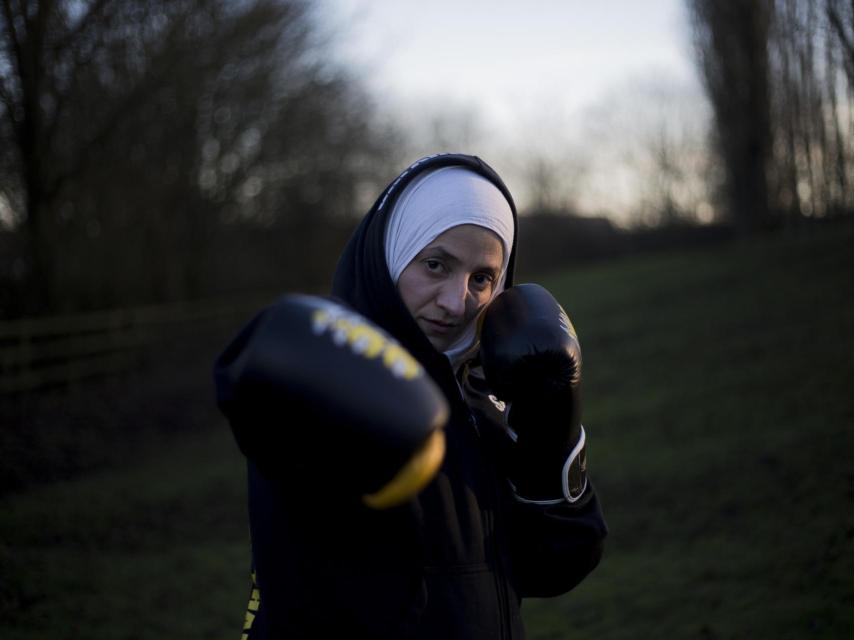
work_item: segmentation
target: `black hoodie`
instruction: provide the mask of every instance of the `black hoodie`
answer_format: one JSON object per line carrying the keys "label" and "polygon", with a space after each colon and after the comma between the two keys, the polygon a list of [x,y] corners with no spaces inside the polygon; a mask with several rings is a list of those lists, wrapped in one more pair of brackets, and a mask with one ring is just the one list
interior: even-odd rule
{"label": "black hoodie", "polygon": [[[434,638],[468,640],[524,637],[520,614],[522,596],[552,596],[568,591],[598,564],[606,529],[592,483],[579,503],[546,507],[519,503],[513,497],[501,468],[501,415],[485,399],[489,393],[474,367],[464,367],[456,376],[446,356],[435,350],[404,306],[385,264],[384,229],[395,200],[408,183],[422,172],[452,165],[465,167],[489,179],[503,192],[517,217],[512,198],[498,175],[478,157],[445,153],[417,161],[386,188],[356,230],[341,257],[334,278],[332,294],[388,331],[420,361],[446,395],[452,412],[446,429],[447,453],[439,473],[427,488],[405,506],[379,512],[329,496],[327,501],[303,501],[249,464],[251,534],[256,582],[247,619],[248,638],[362,637],[371,638]],[[505,286],[512,286],[516,249],[514,238]]]}

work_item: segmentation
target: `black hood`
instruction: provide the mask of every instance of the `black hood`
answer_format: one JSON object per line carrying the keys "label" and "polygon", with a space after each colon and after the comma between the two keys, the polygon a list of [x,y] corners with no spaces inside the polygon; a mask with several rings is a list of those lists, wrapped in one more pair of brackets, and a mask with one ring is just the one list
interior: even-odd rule
{"label": "black hood", "polygon": [[511,194],[497,173],[479,157],[460,154],[439,154],[418,160],[397,177],[382,193],[354,232],[341,256],[334,276],[332,294],[388,331],[422,363],[447,394],[453,389],[456,396],[456,385],[447,358],[432,346],[404,305],[391,278],[386,262],[384,240],[387,220],[399,195],[414,178],[424,172],[450,166],[464,167],[488,179],[503,193],[511,207],[514,223],[514,238],[508,263],[505,287],[512,287],[515,262],[517,230],[517,213]]}

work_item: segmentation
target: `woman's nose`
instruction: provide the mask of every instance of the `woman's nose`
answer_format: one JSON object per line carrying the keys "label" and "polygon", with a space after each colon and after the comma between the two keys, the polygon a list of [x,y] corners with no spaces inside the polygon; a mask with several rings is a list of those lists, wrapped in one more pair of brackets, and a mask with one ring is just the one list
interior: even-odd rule
{"label": "woman's nose", "polygon": [[437,297],[437,305],[450,315],[457,317],[464,315],[466,301],[466,297],[468,293],[467,283],[465,278],[449,278],[442,286]]}

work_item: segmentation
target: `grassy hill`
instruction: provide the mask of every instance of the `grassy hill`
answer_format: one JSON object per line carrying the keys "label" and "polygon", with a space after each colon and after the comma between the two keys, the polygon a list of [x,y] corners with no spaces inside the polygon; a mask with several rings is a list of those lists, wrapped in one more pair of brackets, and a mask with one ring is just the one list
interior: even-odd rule
{"label": "grassy hill", "polygon": [[547,280],[576,321],[585,355],[586,423],[590,435],[589,462],[612,532],[602,565],[569,597],[527,604],[525,611],[535,638],[854,638],[854,470],[854,226],[846,224],[691,253],[650,256],[554,277]]}
{"label": "grassy hill", "polygon": [[[531,638],[841,638],[854,634],[854,406],[851,388],[854,383],[854,225],[845,223],[691,252],[650,255],[543,278],[564,304],[579,332],[585,356],[585,425],[589,434],[589,464],[612,530],[601,566],[566,597],[525,602],[524,611]],[[29,638],[238,638],[249,584],[243,466],[224,423],[208,432],[148,442],[134,463],[0,498],[0,636],[6,640]]]}

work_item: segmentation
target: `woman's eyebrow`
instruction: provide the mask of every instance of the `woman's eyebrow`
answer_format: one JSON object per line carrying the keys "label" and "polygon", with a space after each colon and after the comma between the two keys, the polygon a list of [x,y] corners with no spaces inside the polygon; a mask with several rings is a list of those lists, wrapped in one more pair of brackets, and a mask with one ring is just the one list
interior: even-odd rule
{"label": "woman's eyebrow", "polygon": [[[420,254],[424,257],[438,258],[453,265],[461,264],[462,259],[449,252],[441,245],[427,246]],[[490,273],[495,278],[501,270],[501,266],[488,265],[484,264],[475,268],[474,271]]]}
{"label": "woman's eyebrow", "polygon": [[462,260],[448,251],[440,245],[427,246],[422,252],[423,256],[428,256],[444,259],[442,260],[458,263]]}

